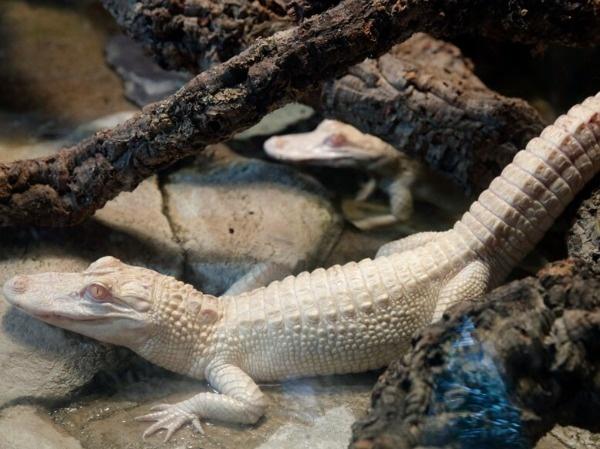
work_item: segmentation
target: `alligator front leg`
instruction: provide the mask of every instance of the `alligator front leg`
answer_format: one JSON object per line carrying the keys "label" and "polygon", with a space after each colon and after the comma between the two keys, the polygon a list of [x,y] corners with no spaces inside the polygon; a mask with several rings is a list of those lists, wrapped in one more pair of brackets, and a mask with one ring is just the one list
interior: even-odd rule
{"label": "alligator front leg", "polygon": [[256,289],[268,285],[271,281],[280,280],[292,274],[292,270],[289,266],[272,262],[259,262],[247,273],[233,283],[225,292],[222,296],[231,296],[236,295]]}
{"label": "alligator front leg", "polygon": [[440,292],[432,320],[434,322],[440,319],[445,311],[451,306],[460,302],[476,298],[486,293],[490,284],[490,271],[488,266],[482,261],[476,260],[467,265],[446,284]]}
{"label": "alligator front leg", "polygon": [[190,421],[199,432],[203,433],[199,418],[214,419],[229,422],[249,424],[256,423],[265,412],[266,404],[266,398],[252,379],[237,366],[224,363],[212,363],[206,368],[206,377],[210,384],[221,393],[201,393],[181,402],[174,404],[162,404],[151,408],[152,413],[136,418],[139,421],[156,421],[143,434],[144,438],[161,430],[166,429],[165,442],[183,425]]}
{"label": "alligator front leg", "polygon": [[413,197],[411,187],[414,181],[414,175],[409,172],[403,172],[385,188],[389,195],[390,207],[392,214],[396,217],[398,221],[406,221],[413,215]]}

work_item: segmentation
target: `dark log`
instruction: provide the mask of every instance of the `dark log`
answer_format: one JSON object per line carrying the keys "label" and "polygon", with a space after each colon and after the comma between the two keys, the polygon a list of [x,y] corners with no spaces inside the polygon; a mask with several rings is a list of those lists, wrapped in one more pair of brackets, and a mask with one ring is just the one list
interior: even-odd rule
{"label": "dark log", "polygon": [[[182,0],[101,0],[105,6],[129,34],[144,45],[164,68],[185,69],[196,74],[216,63],[225,61],[255,42],[257,38],[270,36],[276,32],[293,26],[295,22],[338,4],[341,0],[241,0],[222,2],[207,0],[186,1]],[[442,0],[406,0],[398,1],[379,0],[372,2],[374,7],[387,8],[392,12],[415,11],[418,15],[413,22],[398,21],[398,25],[414,31],[424,31],[437,36],[473,34],[534,45],[542,48],[551,43],[580,46],[593,46],[600,42],[597,31],[599,23],[600,6],[597,0],[467,0],[450,2]]]}
{"label": "dark log", "polygon": [[404,359],[393,363],[379,379],[373,391],[372,407],[367,416],[354,424],[351,447],[355,449],[462,448],[483,448],[506,449],[530,447],[556,424],[577,426],[594,431],[600,430],[600,335],[600,277],[576,258],[552,264],[540,272],[537,277],[520,280],[499,288],[478,300],[451,308],[443,319],[415,337],[411,351]]}
{"label": "dark log", "polygon": [[543,126],[541,118],[526,101],[504,97],[486,87],[474,73],[472,63],[452,44],[418,33],[403,43],[393,47],[391,51],[376,59],[369,59],[351,68],[345,77],[325,83],[319,103],[315,105],[326,116],[349,123],[365,132],[376,135],[406,153],[423,161],[456,182],[468,193],[478,192],[486,188],[489,183],[528,141],[539,134]]}
{"label": "dark log", "polygon": [[115,17],[124,29],[153,53],[161,66],[165,68],[179,70],[185,69],[193,73],[198,73],[217,63],[223,62],[250,46],[260,37],[267,37],[294,25],[293,20],[288,16],[284,6],[276,1],[264,2],[256,0],[241,0],[224,2],[209,0],[190,1],[172,0],[149,0],[137,1],[103,0],[103,4]]}
{"label": "dark log", "polygon": [[224,63],[202,73],[177,93],[163,101],[149,106],[139,116],[112,130],[101,132],[71,148],[51,157],[0,165],[0,226],[27,224],[59,226],[80,222],[123,190],[131,190],[144,178],[189,154],[201,151],[206,144],[219,142],[254,124],[269,111],[298,98],[323,80],[331,78],[370,55],[378,55],[390,49],[393,43],[404,40],[417,30],[431,31],[438,35],[477,33],[531,43],[550,42],[591,45],[600,41],[600,33],[595,32],[600,22],[600,1],[548,1],[466,0],[460,3],[441,0],[376,0],[372,2],[345,0],[339,5],[304,21],[299,26],[258,41],[248,49]]}
{"label": "dark log", "polygon": [[[391,51],[376,59],[369,59],[349,69],[349,74],[337,80],[324,83],[321,92],[302,99],[319,111],[312,122],[323,116],[344,121],[386,140],[400,150],[427,163],[432,168],[452,179],[468,193],[481,191],[530,139],[538,135],[542,128],[542,119],[526,101],[502,96],[490,90],[475,76],[472,64],[456,46],[422,33],[417,33],[406,41],[393,47]],[[174,84],[179,74],[163,71],[141,53],[140,48],[124,36],[118,36],[112,43],[107,55],[125,79],[128,86],[135,86],[154,73],[164,80],[161,85]],[[263,153],[257,150],[267,137],[260,136],[250,144],[246,141],[238,147],[249,155],[261,157]],[[148,89],[132,87],[128,98],[146,105]],[[308,131],[312,128],[297,124],[292,132],[299,132],[298,126]],[[117,42],[124,47],[119,50]]]}
{"label": "dark log", "polygon": [[287,13],[293,20],[298,21],[320,12],[324,11],[340,2],[340,0],[274,0],[282,2],[285,4],[285,9]]}
{"label": "dark log", "polygon": [[567,234],[567,247],[569,255],[583,260],[594,273],[600,276],[600,177],[598,177],[584,193],[583,197],[587,198],[579,204],[574,215],[573,223]]}
{"label": "dark log", "polygon": [[[600,415],[600,294],[599,229],[600,193],[598,179],[578,198],[586,198],[564,213],[574,219],[567,236],[570,259],[550,264],[535,277],[515,281],[473,301],[450,308],[442,320],[414,337],[411,351],[402,359],[390,365],[373,390],[372,407],[367,416],[354,423],[352,449],[382,449],[488,447],[496,449],[530,447],[556,424],[579,426],[595,432],[600,431],[600,421],[594,418]],[[473,420],[465,419],[468,407]]]}

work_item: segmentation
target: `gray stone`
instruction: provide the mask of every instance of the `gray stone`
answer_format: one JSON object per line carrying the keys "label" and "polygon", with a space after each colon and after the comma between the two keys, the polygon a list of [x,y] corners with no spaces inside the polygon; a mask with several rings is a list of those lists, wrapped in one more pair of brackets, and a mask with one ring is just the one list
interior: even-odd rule
{"label": "gray stone", "polygon": [[37,411],[34,407],[28,406],[18,406],[0,411],[0,449],[83,449],[78,441],[64,431],[55,426],[51,419],[42,412]]}
{"label": "gray stone", "polygon": [[281,133],[296,123],[307,119],[312,116],[315,112],[311,107],[298,103],[290,103],[264,116],[259,123],[235,136],[236,139],[250,139],[254,137],[265,137]]}
{"label": "gray stone", "polygon": [[107,62],[117,73],[122,79],[124,84],[125,96],[132,102],[141,107],[164,98],[172,94],[193,77],[185,72],[168,71],[163,69],[149,56],[145,54],[141,45],[124,35],[116,35],[107,42],[105,54]]}
{"label": "gray stone", "polygon": [[344,449],[348,446],[351,436],[351,426],[356,419],[355,415],[346,407],[341,406],[329,410],[322,416],[316,419],[313,424],[309,426],[297,423],[288,423],[281,427],[264,443],[260,445],[257,449],[280,449],[284,447],[298,449]]}
{"label": "gray stone", "polygon": [[314,267],[323,262],[339,235],[342,226],[341,219],[328,200],[326,191],[310,177],[300,174],[290,167],[242,158],[231,153],[223,145],[214,148],[210,161],[184,168],[170,175],[164,186],[168,213],[174,230],[186,253],[186,278],[206,293],[220,294],[257,263],[266,262],[288,267],[291,273]]}
{"label": "gray stone", "polygon": [[0,406],[18,399],[28,398],[59,399],[90,381],[95,373],[118,361],[117,353],[106,346],[98,344],[90,340],[75,336],[60,329],[44,324],[17,310],[10,308],[5,301],[0,301]]}

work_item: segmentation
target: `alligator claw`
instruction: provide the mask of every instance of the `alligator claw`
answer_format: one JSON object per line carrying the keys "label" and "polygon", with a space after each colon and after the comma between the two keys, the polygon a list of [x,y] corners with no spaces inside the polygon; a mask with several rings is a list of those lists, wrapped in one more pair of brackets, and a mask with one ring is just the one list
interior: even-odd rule
{"label": "alligator claw", "polygon": [[197,416],[182,409],[176,404],[161,404],[151,407],[151,413],[141,416],[135,418],[136,421],[156,421],[142,434],[144,439],[162,430],[166,431],[164,442],[167,442],[176,431],[189,421],[197,432],[204,434],[203,429]]}

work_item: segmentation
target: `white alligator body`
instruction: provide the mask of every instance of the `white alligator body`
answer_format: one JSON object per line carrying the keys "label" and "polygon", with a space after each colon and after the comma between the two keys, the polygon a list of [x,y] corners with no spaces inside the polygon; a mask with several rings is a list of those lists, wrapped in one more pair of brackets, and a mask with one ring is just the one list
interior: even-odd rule
{"label": "white alligator body", "polygon": [[[266,401],[255,382],[298,376],[356,372],[384,366],[406,349],[413,333],[440,317],[449,305],[481,295],[500,283],[521,258],[533,248],[572,198],[600,170],[600,94],[571,109],[526,146],[480,196],[454,227],[447,232],[417,234],[384,246],[375,258],[300,274],[247,293],[219,298],[207,296],[176,280],[142,268],[128,266],[112,258],[101,258],[84,273],[19,276],[5,284],[5,295],[11,303],[46,321],[102,340],[130,347],[146,358],[169,369],[209,381],[220,393],[201,393],[178,404],[161,406],[141,419],[156,421],[146,433],[167,429],[167,438],[187,420],[200,429],[199,417],[254,423],[265,413]],[[96,316],[109,317],[105,331],[101,324],[90,324]]]}

